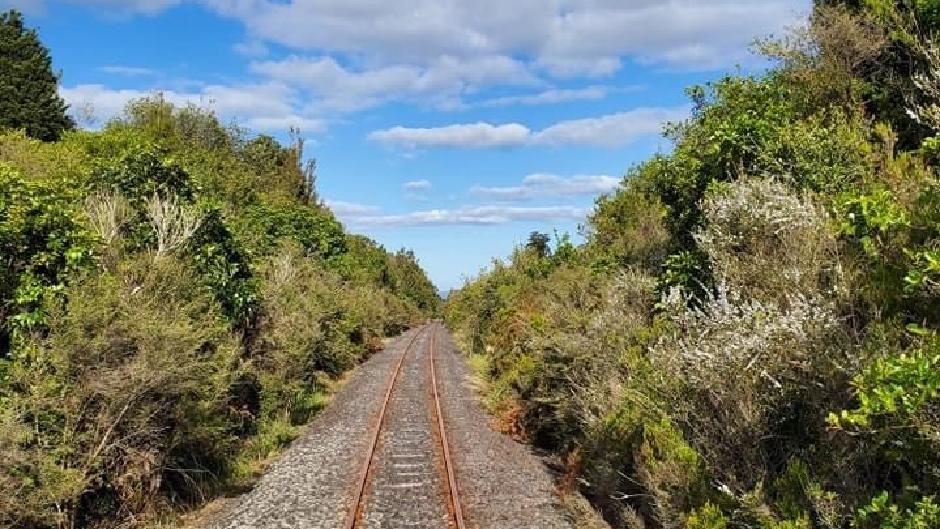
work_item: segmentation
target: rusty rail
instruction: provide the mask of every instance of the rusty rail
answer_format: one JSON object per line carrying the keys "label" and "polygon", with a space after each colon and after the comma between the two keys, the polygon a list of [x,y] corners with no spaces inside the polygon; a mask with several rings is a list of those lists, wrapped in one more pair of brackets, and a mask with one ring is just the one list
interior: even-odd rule
{"label": "rusty rail", "polygon": [[397,364],[388,384],[386,394],[376,422],[373,428],[367,457],[361,468],[354,502],[349,509],[344,529],[355,529],[361,514],[363,497],[374,458],[380,435],[385,422],[386,412],[394,387],[405,360],[417,339],[424,332],[420,329],[410,340]]}
{"label": "rusty rail", "polygon": [[443,417],[438,390],[434,357],[436,334],[434,324],[427,324],[424,329],[417,331],[410,340],[397,364],[388,384],[383,403],[372,431],[368,456],[361,467],[354,502],[349,509],[344,529],[353,529],[357,527],[362,514],[363,500],[381,433],[384,427],[387,408],[393,391],[405,360],[418,338],[426,329],[429,333],[428,353],[431,384],[436,420],[446,476],[447,497],[447,508],[456,529],[466,529],[462,508]]}
{"label": "rusty rail", "polygon": [[439,437],[441,441],[445,470],[446,470],[449,501],[449,509],[457,529],[465,529],[462,508],[453,464],[451,458],[449,444],[446,434],[446,429],[441,408],[435,371],[434,353],[436,341],[436,332],[432,326],[429,343],[429,366],[431,377],[431,383],[439,432]]}

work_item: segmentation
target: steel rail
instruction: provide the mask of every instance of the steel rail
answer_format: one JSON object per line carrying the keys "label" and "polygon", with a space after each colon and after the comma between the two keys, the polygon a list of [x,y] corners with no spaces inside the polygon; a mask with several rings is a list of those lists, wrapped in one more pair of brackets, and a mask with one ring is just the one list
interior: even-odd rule
{"label": "steel rail", "polygon": [[373,427],[368,455],[361,468],[354,503],[350,506],[343,529],[353,529],[357,526],[362,510],[362,502],[370,472],[383,426],[385,422],[387,409],[392,393],[405,360],[419,336],[423,333],[423,329],[416,332],[407,345],[390,379],[378,419]]}
{"label": "steel rail", "polygon": [[463,514],[456,478],[450,452],[449,443],[447,439],[446,432],[438,390],[434,358],[434,353],[436,342],[436,333],[433,326],[430,331],[429,350],[429,365],[432,389],[443,456],[447,479],[450,512],[456,525],[456,529],[465,529]]}

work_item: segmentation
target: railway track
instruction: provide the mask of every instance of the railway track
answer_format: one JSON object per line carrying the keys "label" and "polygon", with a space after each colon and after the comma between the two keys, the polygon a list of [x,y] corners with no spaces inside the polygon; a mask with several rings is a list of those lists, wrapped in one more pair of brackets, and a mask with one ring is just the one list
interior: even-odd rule
{"label": "railway track", "polygon": [[443,325],[435,322],[412,330],[363,363],[336,394],[332,402],[265,473],[250,492],[229,499],[193,526],[208,529],[461,529],[465,526],[484,529],[571,529],[555,498],[554,483],[541,462],[522,446],[488,428],[489,420],[468,385],[470,374]]}
{"label": "railway track", "polygon": [[465,529],[464,516],[445,423],[442,410],[435,358],[438,323],[428,323],[410,339],[387,382],[383,403],[372,426],[367,452],[360,469],[352,502],[348,509],[344,529],[360,529],[410,527]]}

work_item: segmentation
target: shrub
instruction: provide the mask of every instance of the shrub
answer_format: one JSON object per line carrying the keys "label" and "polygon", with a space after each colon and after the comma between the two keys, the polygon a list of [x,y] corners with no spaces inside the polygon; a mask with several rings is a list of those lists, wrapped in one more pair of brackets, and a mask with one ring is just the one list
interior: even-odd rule
{"label": "shrub", "polygon": [[890,496],[886,491],[877,496],[867,505],[859,510],[854,526],[863,529],[873,528],[882,529],[925,529],[940,526],[940,506],[934,500],[933,496],[919,498],[912,507],[903,508],[892,502]]}
{"label": "shrub", "polygon": [[[401,332],[437,307],[437,294],[409,251],[391,255],[368,238],[348,236],[329,211],[316,204],[311,171],[302,171],[300,146],[285,148],[270,138],[247,141],[240,130],[221,126],[214,114],[192,107],[177,109],[158,97],[130,105],[126,116],[97,132],[69,132],[58,143],[44,144],[14,132],[0,134],[0,405],[0,526],[31,528],[137,526],[237,484],[258,470],[257,460],[274,455],[325,403],[332,379],[383,345],[381,337]],[[355,241],[356,254],[348,257],[348,241]]]}
{"label": "shrub", "polygon": [[610,195],[599,198],[590,219],[589,230],[591,249],[600,254],[600,259],[609,259],[619,266],[639,266],[654,274],[662,264],[669,250],[670,242],[665,222],[667,212],[660,200],[643,189],[647,177],[644,172],[644,167],[633,169],[626,177],[623,189]]}
{"label": "shrub", "polygon": [[125,516],[157,505],[161,494],[177,502],[198,499],[224,475],[226,462],[234,446],[226,396],[237,363],[238,347],[236,339],[228,333],[217,304],[198,285],[192,270],[173,258],[155,260],[143,257],[122,263],[114,273],[96,275],[67,288],[68,306],[60,303],[51,308],[47,335],[36,335],[23,355],[12,366],[6,420],[13,430],[3,430],[3,446],[12,447],[15,457],[0,462],[0,475],[16,483],[15,504],[5,504],[0,520],[18,526],[84,523],[102,516]]}
{"label": "shrub", "polygon": [[341,226],[328,211],[312,205],[284,202],[275,204],[259,203],[250,207],[239,221],[240,230],[250,252],[258,256],[274,254],[281,242],[288,240],[298,243],[306,253],[327,259],[340,255],[345,252],[345,238]]}
{"label": "shrub", "polygon": [[705,505],[689,514],[685,522],[686,529],[726,529],[729,522],[719,508],[707,502]]}
{"label": "shrub", "polygon": [[11,335],[27,333],[41,328],[45,321],[45,302],[58,295],[65,286],[69,275],[92,264],[93,236],[82,224],[80,215],[65,193],[52,185],[28,180],[6,165],[0,164],[0,254],[4,257],[0,271],[0,362],[8,355]]}
{"label": "shrub", "polygon": [[814,428],[821,428],[822,410],[830,403],[819,392],[820,387],[839,387],[838,381],[847,379],[840,360],[844,353],[837,347],[840,324],[829,303],[820,298],[794,294],[780,304],[746,299],[720,285],[718,294],[698,307],[689,307],[685,300],[675,296],[669,300],[669,316],[676,330],[650,350],[654,364],[666,374],[684,382],[691,392],[685,402],[681,395],[666,396],[686,418],[697,448],[704,453],[714,473],[724,476],[727,484],[745,490],[754,485],[770,456],[765,440],[774,438],[786,443],[799,443],[807,439],[787,439],[779,432],[789,420],[808,420],[791,414],[804,412],[788,408],[792,400],[810,408],[818,406]]}
{"label": "shrub", "polygon": [[740,295],[752,299],[781,301],[793,293],[838,294],[839,267],[835,237],[831,235],[828,216],[809,195],[799,196],[780,183],[765,178],[742,178],[732,183],[713,186],[702,205],[707,224],[694,235],[699,247],[707,255],[715,279]]}
{"label": "shrub", "polygon": [[350,321],[343,305],[345,298],[342,281],[333,273],[324,269],[314,260],[306,257],[295,247],[289,248],[265,265],[262,271],[263,287],[261,297],[264,314],[259,341],[260,350],[256,354],[256,361],[274,369],[286,380],[313,376],[315,371],[323,371],[335,375],[354,365],[360,352],[349,340],[355,322]]}

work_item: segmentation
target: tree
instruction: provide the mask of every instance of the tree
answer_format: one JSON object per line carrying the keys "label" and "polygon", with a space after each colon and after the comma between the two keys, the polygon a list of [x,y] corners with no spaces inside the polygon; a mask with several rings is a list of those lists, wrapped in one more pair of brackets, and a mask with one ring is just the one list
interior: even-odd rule
{"label": "tree", "polygon": [[551,254],[550,243],[550,236],[546,234],[536,231],[532,231],[525,246],[529,249],[533,250],[539,258],[543,258],[547,257]]}
{"label": "tree", "polygon": [[16,9],[0,14],[0,128],[24,129],[29,136],[45,141],[54,141],[66,130],[74,128],[74,122],[66,113],[68,106],[58,94],[58,77],[53,71],[49,51],[41,42],[36,31],[25,27],[22,15]]}

